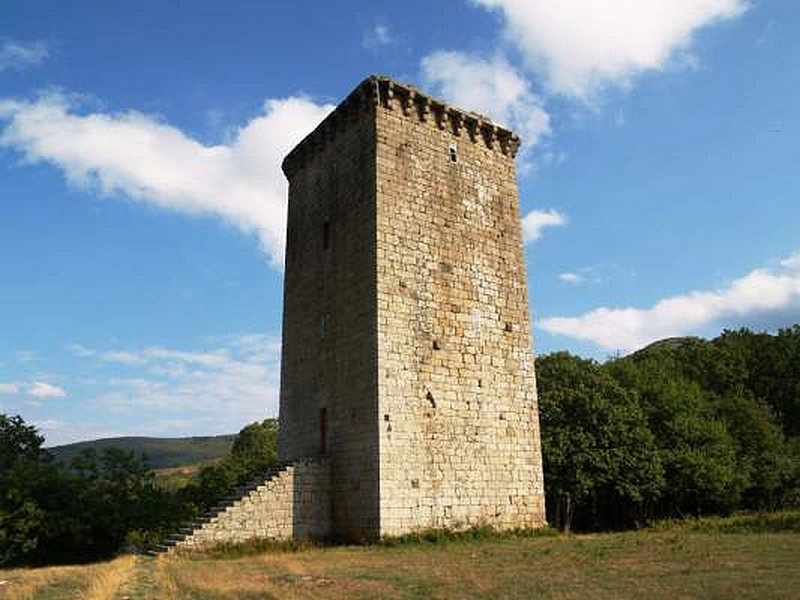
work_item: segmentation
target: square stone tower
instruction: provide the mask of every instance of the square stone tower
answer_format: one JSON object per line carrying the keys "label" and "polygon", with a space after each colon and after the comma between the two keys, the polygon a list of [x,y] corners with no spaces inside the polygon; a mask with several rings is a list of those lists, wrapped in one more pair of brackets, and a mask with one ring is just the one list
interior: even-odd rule
{"label": "square stone tower", "polygon": [[379,75],[363,81],[326,119],[287,156],[282,166],[290,184],[285,278],[279,452],[283,462],[322,458],[330,471],[331,532],[344,538],[369,539],[427,528],[491,525],[497,528],[536,527],[545,523],[542,467],[529,312],[514,159],[520,139],[488,119],[447,105],[415,89]]}

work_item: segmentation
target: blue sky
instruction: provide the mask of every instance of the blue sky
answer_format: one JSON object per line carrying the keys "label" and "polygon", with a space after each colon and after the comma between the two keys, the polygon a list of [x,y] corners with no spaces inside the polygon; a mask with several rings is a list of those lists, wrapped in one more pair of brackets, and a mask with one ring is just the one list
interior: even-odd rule
{"label": "blue sky", "polygon": [[564,349],[601,360],[670,335],[716,336],[722,329],[744,326],[772,330],[800,322],[800,144],[800,4],[787,0],[563,0],[462,0],[387,2],[39,2],[6,0],[0,8],[0,412],[20,414],[46,434],[48,444],[121,434],[172,436],[231,433],[254,420],[277,414],[285,184],[279,169],[281,157],[366,75],[378,72],[415,84],[462,107],[482,112],[519,132],[526,142],[517,162],[537,353]]}

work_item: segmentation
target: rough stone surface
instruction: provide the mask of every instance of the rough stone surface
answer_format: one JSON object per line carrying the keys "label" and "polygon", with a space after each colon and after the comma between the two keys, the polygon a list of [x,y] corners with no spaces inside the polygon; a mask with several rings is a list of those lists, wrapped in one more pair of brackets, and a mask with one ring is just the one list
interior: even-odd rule
{"label": "rough stone surface", "polygon": [[299,462],[284,469],[221,511],[183,540],[174,545],[178,548],[200,548],[222,543],[234,543],[256,538],[286,539],[323,538],[331,535],[329,471],[326,460],[312,461]]}
{"label": "rough stone surface", "polygon": [[285,289],[279,454],[286,461],[325,455],[330,464],[332,532],[342,536],[368,539],[426,528],[489,525],[500,528],[541,526],[544,522],[543,484],[534,370],[514,157],[520,140],[483,117],[461,111],[386,78],[372,77],[359,86],[283,163],[290,185]]}

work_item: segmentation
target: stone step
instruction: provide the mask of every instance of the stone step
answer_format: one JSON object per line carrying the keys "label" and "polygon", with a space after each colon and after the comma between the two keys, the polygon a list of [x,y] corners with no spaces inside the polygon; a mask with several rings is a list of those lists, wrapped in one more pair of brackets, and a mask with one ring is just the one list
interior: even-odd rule
{"label": "stone step", "polygon": [[293,464],[285,462],[279,463],[268,469],[259,477],[247,484],[240,486],[234,490],[232,494],[223,498],[214,506],[198,517],[187,526],[182,527],[175,533],[170,534],[165,542],[153,549],[154,555],[165,552],[178,543],[192,537],[196,532],[228,509],[238,504],[245,498],[267,482],[273,480]]}

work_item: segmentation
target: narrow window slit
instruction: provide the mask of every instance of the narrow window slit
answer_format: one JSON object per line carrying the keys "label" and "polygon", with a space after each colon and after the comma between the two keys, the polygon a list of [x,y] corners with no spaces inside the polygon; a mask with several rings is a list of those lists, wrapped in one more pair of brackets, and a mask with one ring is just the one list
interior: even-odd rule
{"label": "narrow window slit", "polygon": [[431,408],[436,408],[436,403],[434,398],[431,392],[429,391],[428,390],[426,397],[426,398],[430,404]]}
{"label": "narrow window slit", "polygon": [[327,431],[328,427],[327,418],[327,408],[324,407],[319,409],[319,418],[320,450],[320,454],[324,455],[327,454]]}
{"label": "narrow window slit", "polygon": [[320,320],[320,332],[322,338],[326,338],[328,334],[330,317],[329,313],[322,313]]}

